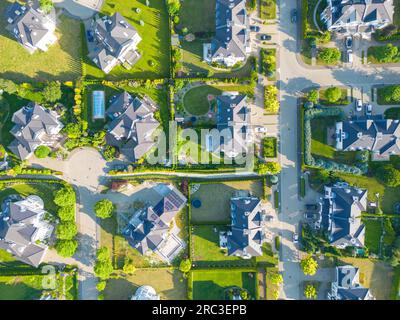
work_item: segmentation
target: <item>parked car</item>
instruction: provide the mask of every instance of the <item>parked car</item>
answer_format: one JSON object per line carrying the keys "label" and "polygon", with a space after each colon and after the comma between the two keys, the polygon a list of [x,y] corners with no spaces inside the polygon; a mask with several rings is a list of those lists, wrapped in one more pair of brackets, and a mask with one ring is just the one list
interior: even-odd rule
{"label": "parked car", "polygon": [[372,105],[370,104],[365,104],[365,115],[367,116],[371,116],[372,114]]}
{"label": "parked car", "polygon": [[352,50],[347,50],[347,62],[349,63],[353,63],[353,54]]}
{"label": "parked car", "polygon": [[356,110],[357,112],[361,112],[362,110],[362,103],[361,99],[356,99],[355,102]]}
{"label": "parked car", "polygon": [[297,10],[295,9],[294,8],[291,12],[291,21],[292,23],[296,23],[297,21]]}
{"label": "parked car", "polygon": [[350,37],[346,37],[345,41],[345,45],[347,49],[351,49],[352,47],[353,41],[352,37],[348,36]]}
{"label": "parked car", "polygon": [[88,30],[87,33],[87,38],[88,42],[93,42],[94,40],[93,32],[90,30]]}
{"label": "parked car", "polygon": [[255,132],[260,133],[265,133],[267,132],[267,128],[265,127],[258,126],[260,127],[255,127]]}
{"label": "parked car", "polygon": [[255,32],[259,32],[260,31],[260,27],[255,25],[251,25],[250,27],[250,31]]}
{"label": "parked car", "polygon": [[316,213],[310,212],[305,212],[304,214],[304,218],[307,220],[312,220],[316,219]]}
{"label": "parked car", "polygon": [[305,206],[306,210],[314,211],[318,210],[319,207],[318,204],[306,204]]}
{"label": "parked car", "polygon": [[272,36],[267,34],[262,34],[260,37],[260,39],[264,41],[267,40],[268,40],[268,41],[272,39]]}
{"label": "parked car", "polygon": [[293,243],[298,243],[298,240],[299,238],[297,233],[294,233],[293,236]]}

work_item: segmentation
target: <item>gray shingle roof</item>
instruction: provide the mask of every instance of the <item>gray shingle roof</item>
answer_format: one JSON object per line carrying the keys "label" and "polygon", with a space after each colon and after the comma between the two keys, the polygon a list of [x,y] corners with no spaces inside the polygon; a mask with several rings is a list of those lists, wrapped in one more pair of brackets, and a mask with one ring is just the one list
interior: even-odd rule
{"label": "gray shingle roof", "polygon": [[228,255],[249,256],[258,256],[262,255],[262,251],[261,247],[264,239],[264,234],[262,228],[262,221],[261,202],[258,198],[252,197],[243,197],[239,198],[231,198],[231,231],[228,235],[227,240]]}
{"label": "gray shingle roof", "polygon": [[347,266],[336,267],[335,281],[332,285],[332,289],[331,296],[336,300],[369,300],[373,298],[371,294],[369,289],[362,286],[359,282],[359,269],[354,267],[350,265],[345,265]]}

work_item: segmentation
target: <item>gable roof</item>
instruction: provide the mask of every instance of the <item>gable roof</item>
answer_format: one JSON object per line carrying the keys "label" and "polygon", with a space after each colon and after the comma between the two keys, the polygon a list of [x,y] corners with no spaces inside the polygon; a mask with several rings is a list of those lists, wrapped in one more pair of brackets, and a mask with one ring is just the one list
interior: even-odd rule
{"label": "gable roof", "polygon": [[335,283],[333,285],[334,290],[333,295],[335,299],[340,300],[371,300],[372,296],[369,289],[362,286],[359,282],[359,269],[349,265],[344,266],[336,267],[335,279]]}
{"label": "gable roof", "polygon": [[245,58],[247,54],[246,49],[249,41],[248,30],[248,22],[246,6],[246,0],[216,0],[216,34],[211,43],[212,57],[223,56],[228,56],[232,54],[236,56]]}

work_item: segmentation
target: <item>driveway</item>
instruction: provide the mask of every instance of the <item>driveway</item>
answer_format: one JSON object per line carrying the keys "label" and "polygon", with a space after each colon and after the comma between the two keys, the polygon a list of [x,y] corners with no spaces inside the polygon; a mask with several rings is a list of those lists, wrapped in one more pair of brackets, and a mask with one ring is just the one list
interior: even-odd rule
{"label": "driveway", "polygon": [[77,19],[84,20],[88,19],[95,15],[101,9],[104,0],[53,0],[54,5],[58,8],[62,8],[66,10],[68,14]]}

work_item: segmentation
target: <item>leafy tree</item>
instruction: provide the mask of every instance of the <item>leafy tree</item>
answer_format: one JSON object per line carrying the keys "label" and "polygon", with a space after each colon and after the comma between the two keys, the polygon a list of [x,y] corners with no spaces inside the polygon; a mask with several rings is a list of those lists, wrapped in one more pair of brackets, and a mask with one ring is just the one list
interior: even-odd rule
{"label": "leafy tree", "polygon": [[240,292],[240,296],[242,299],[243,300],[249,300],[250,298],[250,296],[247,290],[242,289]]}
{"label": "leafy tree", "polygon": [[76,201],[76,196],[74,191],[72,187],[68,186],[60,189],[54,192],[54,203],[59,206],[62,207],[67,206],[71,206],[75,205]]}
{"label": "leafy tree", "polygon": [[305,287],[304,292],[304,296],[308,299],[316,299],[317,297],[317,290],[315,286],[311,284],[309,284]]}
{"label": "leafy tree", "polygon": [[45,13],[49,13],[53,7],[54,5],[53,6],[53,1],[51,0],[39,0],[40,5],[40,9]]}
{"label": "leafy tree", "polygon": [[278,300],[279,296],[279,290],[274,290],[272,294],[274,300]]}
{"label": "leafy tree", "polygon": [[0,90],[2,90],[8,93],[8,94],[12,94],[16,93],[18,89],[18,85],[16,84],[11,80],[4,79],[0,79]]}
{"label": "leafy tree", "polygon": [[63,206],[65,207],[60,207],[57,212],[58,216],[59,217],[61,221],[74,221],[75,219],[75,207],[73,206]]}
{"label": "leafy tree", "polygon": [[178,13],[179,13],[181,5],[180,0],[167,0],[168,12],[172,17]]}
{"label": "leafy tree", "polygon": [[64,221],[66,222],[62,222],[57,226],[56,231],[57,238],[63,240],[71,240],[76,236],[77,232],[77,227],[75,223],[70,221]]}
{"label": "leafy tree", "polygon": [[315,104],[317,104],[319,99],[319,94],[318,90],[314,89],[310,91],[309,91],[307,95],[307,100]]}
{"label": "leafy tree", "polygon": [[129,274],[134,274],[136,270],[136,267],[134,265],[132,260],[126,257],[124,262],[123,271],[124,273]]}
{"label": "leafy tree", "polygon": [[318,264],[317,261],[310,256],[309,257],[302,259],[300,263],[302,270],[305,275],[308,275],[312,276],[316,274],[318,268]]}
{"label": "leafy tree", "polygon": [[381,166],[377,169],[376,173],[376,177],[386,185],[390,187],[396,187],[400,185],[400,170],[395,169],[392,164],[386,164],[388,165]]}
{"label": "leafy tree", "polygon": [[112,216],[114,209],[114,205],[111,201],[107,199],[105,199],[98,201],[95,205],[94,210],[96,214],[96,216],[102,219],[110,218]]}
{"label": "leafy tree", "polygon": [[280,285],[283,283],[283,276],[279,273],[272,273],[271,275],[270,273],[270,278],[272,283],[279,286]]}
{"label": "leafy tree", "polygon": [[113,267],[109,250],[107,247],[103,247],[98,250],[97,251],[97,259],[94,267],[94,271],[97,277],[101,279],[108,279],[113,271],[114,271]]}
{"label": "leafy tree", "polygon": [[111,160],[115,159],[116,155],[117,152],[115,147],[108,145],[104,148],[104,149],[103,153],[104,157],[107,161],[113,161]]}
{"label": "leafy tree", "polygon": [[341,97],[342,96],[342,92],[340,88],[336,87],[331,87],[327,89],[326,89],[325,93],[325,97],[328,102],[333,103],[337,102]]}
{"label": "leafy tree", "polygon": [[397,47],[392,44],[389,44],[375,48],[374,53],[375,58],[380,62],[384,63],[391,62],[398,56],[399,52],[398,47]]}
{"label": "leafy tree", "polygon": [[394,87],[391,94],[391,100],[396,102],[400,102],[400,86],[394,86]]}
{"label": "leafy tree", "polygon": [[262,163],[258,164],[257,172],[261,175],[274,175],[278,174],[281,170],[281,167],[279,163],[275,162],[268,162],[266,163]]}
{"label": "leafy tree", "polygon": [[270,113],[277,113],[279,110],[279,103],[277,95],[278,94],[278,90],[276,86],[272,85],[269,85],[265,87],[264,94],[264,106],[267,112]]}
{"label": "leafy tree", "polygon": [[58,240],[56,243],[55,247],[58,254],[63,257],[72,257],[75,253],[78,247],[78,242],[75,240]]}
{"label": "leafy tree", "polygon": [[49,147],[43,145],[38,147],[37,147],[34,152],[35,156],[40,159],[42,159],[48,157],[51,151]]}
{"label": "leafy tree", "polygon": [[61,86],[60,82],[56,81],[51,82],[47,83],[43,90],[43,96],[46,101],[50,102],[54,102],[58,101],[61,97],[62,95]]}
{"label": "leafy tree", "polygon": [[337,63],[340,59],[341,57],[341,53],[339,49],[335,48],[323,48],[319,50],[318,54],[318,58],[327,64],[333,64]]}
{"label": "leafy tree", "polygon": [[106,281],[101,281],[97,283],[96,287],[99,292],[105,291],[104,290],[105,288],[107,283]]}
{"label": "leafy tree", "polygon": [[82,136],[82,127],[80,123],[68,123],[64,129],[65,133],[67,134],[68,138],[72,139],[76,139]]}
{"label": "leafy tree", "polygon": [[190,259],[184,259],[183,260],[182,259],[180,263],[179,270],[183,273],[188,273],[191,269],[192,263]]}

